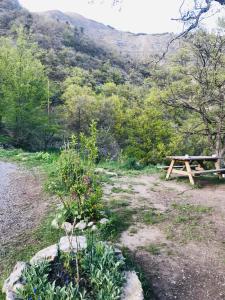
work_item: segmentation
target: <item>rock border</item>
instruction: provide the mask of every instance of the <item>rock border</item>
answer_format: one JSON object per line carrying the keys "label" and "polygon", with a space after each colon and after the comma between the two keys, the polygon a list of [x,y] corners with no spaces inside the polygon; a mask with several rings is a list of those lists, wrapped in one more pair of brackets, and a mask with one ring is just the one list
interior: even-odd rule
{"label": "rock border", "polygon": [[[27,266],[35,264],[42,261],[54,261],[60,251],[67,253],[71,251],[71,247],[75,253],[81,250],[86,249],[87,245],[87,241],[85,236],[76,236],[68,237],[70,236],[65,236],[60,238],[59,245],[55,244],[50,246],[43,249],[38,252],[31,258],[29,263],[23,262],[17,262],[12,272],[9,277],[5,281],[2,290],[3,293],[6,294],[6,300],[16,300],[16,290],[23,287],[23,283],[21,277],[23,272]],[[144,300],[143,291],[141,283],[135,271],[126,271],[125,274],[126,281],[124,285],[121,300]],[[121,250],[115,247],[115,253],[120,259],[124,259]]]}

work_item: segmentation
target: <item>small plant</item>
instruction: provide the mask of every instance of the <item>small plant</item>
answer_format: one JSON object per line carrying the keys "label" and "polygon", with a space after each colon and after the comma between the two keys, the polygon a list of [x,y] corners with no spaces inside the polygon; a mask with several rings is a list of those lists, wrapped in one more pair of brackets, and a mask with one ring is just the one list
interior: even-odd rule
{"label": "small plant", "polygon": [[160,246],[156,244],[151,244],[145,247],[145,249],[146,251],[153,255],[159,255],[160,253]]}
{"label": "small plant", "polygon": [[[63,207],[60,213],[60,218],[62,223],[66,221],[72,223],[76,219],[78,223],[80,220],[91,221],[97,221],[104,216],[102,213],[103,209],[102,200],[102,190],[98,178],[94,173],[95,167],[95,163],[97,156],[98,150],[96,146],[97,131],[96,130],[96,124],[92,122],[90,130],[91,133],[88,137],[82,134],[78,137],[72,136],[71,141],[62,152],[58,160],[55,172],[55,179],[50,181],[48,185],[49,189],[58,195],[63,205]],[[81,143],[77,143],[79,139]]]}
{"label": "small plant", "polygon": [[145,223],[149,225],[153,225],[161,222],[165,220],[165,218],[164,214],[161,214],[163,213],[157,211],[156,209],[150,208],[149,210],[144,212],[143,215],[143,219],[144,223]]}

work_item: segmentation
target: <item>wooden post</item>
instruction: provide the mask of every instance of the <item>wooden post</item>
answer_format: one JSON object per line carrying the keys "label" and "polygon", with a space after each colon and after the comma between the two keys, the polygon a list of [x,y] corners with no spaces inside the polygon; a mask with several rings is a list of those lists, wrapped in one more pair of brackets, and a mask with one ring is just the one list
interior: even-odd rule
{"label": "wooden post", "polygon": [[171,162],[167,172],[166,179],[168,180],[172,172],[175,161],[174,158]]}
{"label": "wooden post", "polygon": [[[215,169],[218,170],[220,169],[220,159],[219,159],[215,161]],[[222,179],[223,178],[222,173],[218,173],[219,180],[220,179]]]}
{"label": "wooden post", "polygon": [[188,176],[189,176],[190,183],[193,185],[195,184],[194,179],[192,175],[192,171],[190,166],[189,161],[185,161],[185,164]]}

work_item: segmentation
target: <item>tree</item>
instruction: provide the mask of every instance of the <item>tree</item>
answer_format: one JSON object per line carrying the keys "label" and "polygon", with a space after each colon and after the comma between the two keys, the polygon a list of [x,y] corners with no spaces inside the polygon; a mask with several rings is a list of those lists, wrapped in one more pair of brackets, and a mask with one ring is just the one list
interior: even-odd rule
{"label": "tree", "polygon": [[218,34],[209,34],[203,31],[189,39],[186,46],[174,60],[168,69],[168,74],[166,79],[164,88],[161,87],[161,92],[160,96],[164,104],[171,106],[177,109],[183,109],[184,116],[188,116],[187,111],[195,118],[195,122],[192,122],[193,126],[190,130],[189,134],[197,134],[200,138],[203,136],[207,138],[209,150],[221,157],[225,154],[225,36]]}
{"label": "tree", "polygon": [[50,120],[47,108],[48,106],[48,79],[46,75],[45,70],[39,59],[39,51],[36,45],[26,40],[22,29],[19,29],[16,41],[5,38],[0,39],[0,90],[1,96],[0,109],[0,113],[2,121],[13,137],[16,146],[20,146],[32,149],[41,148],[43,147],[43,138],[45,135],[45,145],[46,143],[46,134],[52,128],[53,124]]}

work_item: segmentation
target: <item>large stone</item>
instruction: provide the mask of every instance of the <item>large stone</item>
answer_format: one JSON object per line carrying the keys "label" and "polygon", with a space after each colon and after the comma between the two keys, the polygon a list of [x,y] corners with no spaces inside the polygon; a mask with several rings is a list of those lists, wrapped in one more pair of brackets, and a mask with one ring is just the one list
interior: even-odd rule
{"label": "large stone", "polygon": [[80,221],[80,222],[76,224],[75,229],[83,230],[86,229],[87,225],[85,221]]}
{"label": "large stone", "polygon": [[82,236],[76,236],[78,237],[72,236],[65,236],[61,238],[59,244],[59,250],[64,252],[68,252],[72,251],[77,252],[77,251],[85,249],[87,246],[87,244],[86,237]]}
{"label": "large stone", "polygon": [[105,224],[109,222],[109,219],[105,218],[103,218],[98,222],[101,224]]}
{"label": "large stone", "polygon": [[46,260],[50,262],[54,260],[56,257],[58,253],[58,249],[57,244],[55,244],[43,249],[35,254],[36,255],[32,257],[30,261],[31,264],[36,264],[41,261],[46,261]]}
{"label": "large stone", "polygon": [[5,300],[16,300],[17,298],[16,299],[16,294],[14,292],[10,291],[6,293],[6,297]]}
{"label": "large stone", "polygon": [[102,174],[107,175],[111,177],[114,177],[119,175],[117,173],[108,171],[102,168],[96,168],[95,171],[96,174]]}
{"label": "large stone", "polygon": [[64,222],[61,227],[66,233],[71,233],[73,230],[73,225],[72,224],[68,222]]}
{"label": "large stone", "polygon": [[88,223],[87,226],[88,227],[92,227],[94,224],[94,222],[92,221]]}
{"label": "large stone", "polygon": [[127,281],[126,282],[124,286],[123,293],[121,299],[124,300],[142,300],[144,299],[142,286],[140,281],[136,273],[134,272],[129,271],[125,273]]}
{"label": "large stone", "polygon": [[[3,293],[10,294],[12,292],[13,288],[14,285],[20,282],[22,274],[22,273],[25,269],[27,266],[28,265],[24,262],[17,262],[14,268],[12,273],[10,275],[5,281],[2,289]],[[10,295],[9,296],[10,298]]]}

